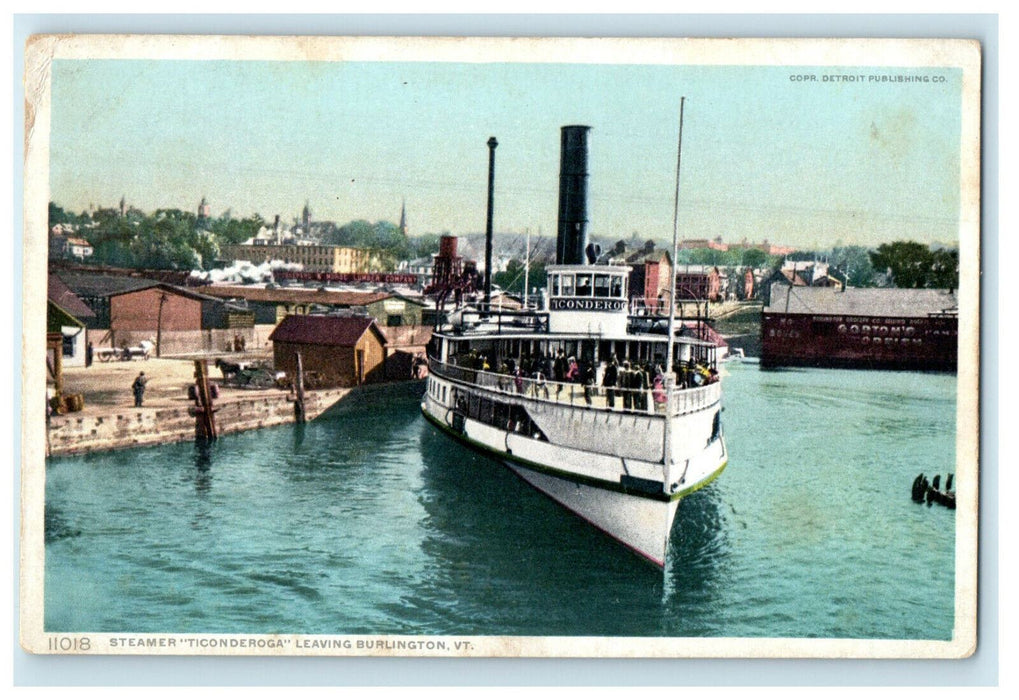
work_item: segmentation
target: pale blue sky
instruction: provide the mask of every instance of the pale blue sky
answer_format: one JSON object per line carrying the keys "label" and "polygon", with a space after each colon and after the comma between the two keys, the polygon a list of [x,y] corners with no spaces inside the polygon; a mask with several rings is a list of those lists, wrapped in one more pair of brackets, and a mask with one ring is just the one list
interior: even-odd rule
{"label": "pale blue sky", "polygon": [[[680,221],[681,237],[763,240],[803,247],[848,243],[873,244],[902,238],[949,242],[957,240],[959,212],[960,72],[946,69],[822,69],[781,67],[212,61],[56,60],[52,68],[51,200],[71,210],[114,205],[122,198],[146,212],[166,206],[193,210],[204,195],[217,216],[229,207],[237,217],[256,213],[291,221],[308,201],[315,219],[397,221],[405,198],[411,233],[472,233],[484,230],[489,136],[497,136],[495,229],[555,233],[561,125],[590,125],[590,235],[671,239],[679,97],[686,95]],[[823,83],[822,74],[927,76],[942,83]],[[817,74],[817,82],[793,82],[793,73]]]}

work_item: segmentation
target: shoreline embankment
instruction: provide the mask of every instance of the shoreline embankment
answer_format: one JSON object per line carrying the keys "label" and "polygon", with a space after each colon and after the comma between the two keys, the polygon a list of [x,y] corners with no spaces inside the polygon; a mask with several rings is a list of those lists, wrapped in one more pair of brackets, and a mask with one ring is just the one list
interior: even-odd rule
{"label": "shoreline embankment", "polygon": [[[80,410],[52,414],[48,419],[46,451],[48,456],[72,455],[194,440],[196,435],[196,420],[192,412],[195,402],[188,397],[188,387],[194,383],[195,359],[178,357],[137,361],[100,363],[87,367],[68,367],[63,374],[63,394],[81,396]],[[293,393],[276,387],[254,389],[234,387],[213,375],[220,396],[215,401],[217,434],[224,435],[296,422]],[[311,389],[305,390],[305,419],[311,422],[330,409],[341,410],[372,411],[376,402],[384,402],[395,396],[407,396],[424,390],[419,381],[395,381],[352,387]],[[131,384],[141,372],[147,379],[142,407],[135,407]]]}
{"label": "shoreline embankment", "polygon": [[[195,418],[189,410],[190,404],[177,407],[163,407],[137,408],[117,407],[101,413],[73,413],[52,416],[49,423],[48,438],[48,452],[50,456],[70,455],[184,441],[195,440]],[[260,393],[249,397],[234,397],[216,402],[216,421],[218,434],[222,435],[295,422],[293,398],[281,390],[276,394]],[[351,392],[350,387],[309,391],[305,395],[305,411],[307,421],[316,418]]]}

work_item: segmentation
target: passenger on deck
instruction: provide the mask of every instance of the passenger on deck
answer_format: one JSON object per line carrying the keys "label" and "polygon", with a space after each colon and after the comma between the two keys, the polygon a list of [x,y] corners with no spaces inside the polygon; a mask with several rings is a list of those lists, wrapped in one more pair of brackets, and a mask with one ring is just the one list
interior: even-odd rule
{"label": "passenger on deck", "polygon": [[538,366],[532,375],[534,380],[531,386],[533,396],[538,397],[540,391],[546,400],[549,398],[549,391],[546,382],[546,374],[539,363]]}
{"label": "passenger on deck", "polygon": [[622,370],[619,373],[618,382],[622,390],[622,402],[624,410],[630,410],[633,406],[633,395],[630,388],[632,380],[632,372],[629,361],[624,361]]}
{"label": "passenger on deck", "polygon": [[571,382],[577,382],[580,378],[580,369],[575,358],[571,356],[568,360],[566,375],[566,381]]}
{"label": "passenger on deck", "polygon": [[665,380],[664,375],[660,366],[656,366],[654,377],[652,381],[652,395],[656,411],[664,411],[667,398],[667,393],[665,387]]}
{"label": "passenger on deck", "polygon": [[583,361],[580,372],[580,380],[583,385],[583,389],[585,401],[588,406],[592,405],[592,395],[595,382],[595,371],[593,365],[590,361]]}
{"label": "passenger on deck", "polygon": [[558,397],[562,390],[562,384],[566,381],[566,377],[569,367],[563,350],[561,348],[557,353],[553,366],[553,376],[556,383],[556,393]]}
{"label": "passenger on deck", "polygon": [[618,363],[615,355],[613,354],[610,359],[603,376],[602,384],[605,389],[606,401],[606,407],[609,409],[614,409],[615,403],[615,389],[618,379]]}

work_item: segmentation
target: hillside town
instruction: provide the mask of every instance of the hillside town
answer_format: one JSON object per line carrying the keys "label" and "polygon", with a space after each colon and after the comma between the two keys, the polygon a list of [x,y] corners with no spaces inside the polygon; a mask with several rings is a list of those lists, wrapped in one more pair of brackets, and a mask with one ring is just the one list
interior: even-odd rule
{"label": "hillside town", "polygon": [[[288,225],[282,217],[234,219],[228,211],[215,219],[204,197],[193,213],[161,209],[150,216],[121,201],[117,208],[70,214],[50,204],[47,363],[53,416],[71,415],[100,405],[128,406],[138,389],[133,367],[148,368],[136,408],[187,401],[195,360],[207,363],[218,391],[293,395],[296,372],[308,391],[350,389],[367,384],[406,382],[426,375],[426,350],[433,328],[457,308],[484,305],[503,311],[544,308],[545,268],[555,260],[554,239],[525,233],[496,233],[489,296],[485,300],[485,235],[410,234],[406,202],[401,205],[398,224],[362,221],[341,225],[313,220],[308,204]],[[630,313],[635,317],[668,315],[670,302],[681,321],[698,321],[695,327],[734,355],[761,357],[762,366],[809,364],[844,366],[871,360],[876,366],[907,367],[925,358],[935,370],[954,368],[956,251],[901,242],[870,251],[859,246],[809,252],[763,241],[682,240],[674,253],[667,244],[633,235],[592,245],[589,254],[596,264],[627,265]],[[811,328],[823,338],[853,339],[852,352],[812,337]],[[896,265],[913,275],[924,255],[928,278],[906,280]],[[157,365],[176,368],[166,380],[153,370]],[[828,315],[831,329],[814,317]]]}

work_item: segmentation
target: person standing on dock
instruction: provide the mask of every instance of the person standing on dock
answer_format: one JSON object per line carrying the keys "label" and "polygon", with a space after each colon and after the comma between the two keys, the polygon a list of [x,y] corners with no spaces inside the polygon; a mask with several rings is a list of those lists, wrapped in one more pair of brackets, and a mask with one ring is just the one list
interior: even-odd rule
{"label": "person standing on dock", "polygon": [[144,371],[141,371],[132,384],[132,388],[135,404],[134,402],[135,407],[142,407],[143,403],[144,394],[147,382]]}

